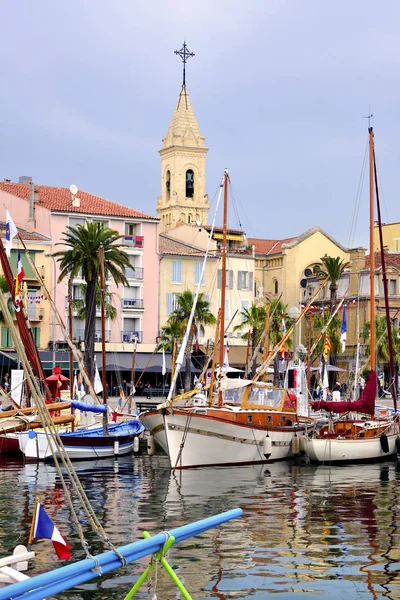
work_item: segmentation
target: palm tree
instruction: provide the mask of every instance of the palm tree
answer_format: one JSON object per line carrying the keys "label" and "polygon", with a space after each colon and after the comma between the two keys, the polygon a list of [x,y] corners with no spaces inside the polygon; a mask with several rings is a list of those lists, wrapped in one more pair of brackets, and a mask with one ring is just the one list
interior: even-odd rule
{"label": "palm tree", "polygon": [[[73,309],[76,313],[76,318],[80,320],[85,320],[86,316],[86,306],[84,298],[86,297],[87,284],[83,283],[79,286],[81,292],[82,298],[76,298],[72,303]],[[117,309],[113,306],[112,301],[114,294],[109,291],[107,286],[105,286],[105,302],[104,306],[105,312],[105,317],[113,321],[117,318]],[[100,283],[98,280],[96,283],[96,307],[98,310],[101,306],[101,296]]]}
{"label": "palm tree", "polygon": [[176,321],[168,321],[165,326],[161,330],[161,334],[159,338],[159,342],[156,348],[156,351],[163,350],[167,352],[171,353],[173,349],[175,339],[179,339],[182,337],[180,324]]}
{"label": "palm tree", "polygon": [[[293,323],[293,321],[289,316],[287,311],[289,306],[276,299],[270,303],[270,312],[269,329],[268,333],[269,341],[274,347],[279,343],[283,336],[282,327],[282,320],[284,318],[286,329],[289,329]],[[277,354],[274,360],[274,385],[279,387],[279,355]],[[285,343],[289,349],[292,345],[292,339],[288,338]]]}
{"label": "palm tree", "polygon": [[106,279],[111,277],[116,284],[129,285],[123,269],[131,266],[129,256],[117,242],[122,236],[116,231],[102,225],[102,223],[86,221],[85,226],[79,224],[75,227],[69,227],[63,237],[63,241],[57,244],[67,248],[54,254],[60,264],[60,270],[59,282],[68,277],[72,279],[77,277],[80,273],[86,284],[85,299],[86,313],[84,339],[85,348],[84,363],[90,379],[94,381],[94,353],[96,306],[96,285],[98,281],[100,272],[99,252],[101,245],[104,250],[104,270]]}
{"label": "palm tree", "polygon": [[322,266],[319,264],[315,264],[313,269],[318,278],[323,279],[329,278],[330,284],[329,288],[330,290],[330,307],[332,312],[336,302],[338,283],[345,269],[348,268],[350,263],[339,257],[324,256],[322,259]]}
{"label": "palm tree", "polygon": [[[192,325],[189,333],[187,346],[185,353],[185,359],[186,367],[184,385],[186,391],[190,391],[191,381],[191,355],[193,342],[198,332],[204,333],[204,325],[215,325],[216,319],[209,309],[209,302],[204,299],[204,295],[200,292],[197,302]],[[181,338],[185,333],[194,302],[194,295],[190,290],[186,290],[177,297],[177,307],[170,315],[167,322],[166,327],[173,328],[179,328]]]}
{"label": "palm tree", "polygon": [[[378,362],[388,363],[390,360],[386,315],[381,316],[377,315],[375,317],[375,332],[376,342],[375,346]],[[394,362],[397,363],[400,359],[400,339],[397,330],[393,321],[392,322],[392,337],[394,358]],[[365,343],[370,337],[370,321],[364,323],[361,335]],[[368,342],[365,347],[366,355],[370,356],[370,342]]]}
{"label": "palm tree", "polygon": [[[249,331],[242,335],[242,339],[249,340],[250,335],[250,345],[253,351],[259,342],[265,329],[266,313],[265,305],[261,305],[253,303],[248,308],[244,307],[241,312],[240,315],[241,322],[232,329],[235,331],[246,329]],[[256,361],[254,361],[251,370],[251,375],[254,376],[256,371]],[[247,364],[246,369],[247,371]]]}

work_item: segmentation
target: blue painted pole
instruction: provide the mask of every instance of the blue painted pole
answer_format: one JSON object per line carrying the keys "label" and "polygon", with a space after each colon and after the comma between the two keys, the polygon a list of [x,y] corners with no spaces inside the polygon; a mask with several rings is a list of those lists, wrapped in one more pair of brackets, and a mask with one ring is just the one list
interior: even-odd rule
{"label": "blue painted pole", "polygon": [[[86,559],[5,587],[0,590],[0,600],[9,600],[14,597],[20,600],[40,600],[66,590],[100,576],[98,572],[93,570],[96,566],[94,559]],[[242,515],[242,510],[238,508],[174,529],[169,532],[175,539],[175,544],[180,542]],[[154,536],[149,539],[140,540],[118,548],[119,552],[125,559],[129,563],[159,551],[163,546],[166,540],[166,535],[162,533]],[[95,557],[104,574],[121,567],[121,562],[113,551],[107,551]]]}

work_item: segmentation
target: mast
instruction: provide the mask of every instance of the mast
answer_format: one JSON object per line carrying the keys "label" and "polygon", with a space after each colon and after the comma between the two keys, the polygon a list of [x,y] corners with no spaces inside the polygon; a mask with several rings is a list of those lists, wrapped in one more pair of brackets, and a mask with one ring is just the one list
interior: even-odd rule
{"label": "mast", "polygon": [[[224,193],[223,216],[223,239],[221,251],[221,259],[222,257],[221,266],[221,308],[219,350],[219,359],[220,377],[221,377],[224,358],[224,352],[225,314],[226,283],[226,269],[227,247],[226,249],[227,241],[227,204],[228,196],[227,192],[228,184],[228,172],[225,168],[224,177]],[[223,394],[220,388],[218,395],[218,406],[222,406],[223,402]]]}
{"label": "mast", "polygon": [[[105,338],[105,286],[104,263],[104,248],[101,244],[99,252],[100,272],[101,309],[101,321],[102,343],[102,374],[103,396],[103,404],[107,406],[107,397],[106,374],[106,361]],[[108,435],[108,416],[106,411],[103,415],[103,431],[104,435]]]}
{"label": "mast", "polygon": [[375,372],[375,270],[374,247],[374,186],[375,182],[374,175],[374,139],[373,128],[369,126],[369,173],[370,195],[370,267],[370,362],[371,370]]}
{"label": "mast", "polygon": [[397,397],[395,379],[394,354],[393,350],[392,327],[390,316],[387,276],[386,269],[386,263],[384,250],[383,239],[381,215],[379,194],[377,174],[375,152],[375,150],[373,157],[374,163],[375,188],[377,207],[377,211],[379,234],[383,284],[385,308],[387,330],[388,334],[389,359],[391,382],[391,391],[395,412],[397,409]]}

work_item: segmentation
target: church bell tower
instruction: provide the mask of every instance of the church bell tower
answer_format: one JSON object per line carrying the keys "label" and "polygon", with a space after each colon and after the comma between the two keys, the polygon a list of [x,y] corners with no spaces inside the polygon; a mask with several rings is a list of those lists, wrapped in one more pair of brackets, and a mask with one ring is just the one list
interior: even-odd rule
{"label": "church bell tower", "polygon": [[201,132],[194,113],[186,87],[185,70],[187,59],[195,54],[189,52],[184,41],[183,48],[174,52],[182,58],[183,66],[183,85],[166,136],[162,141],[162,148],[159,152],[161,157],[161,194],[158,199],[157,206],[157,212],[160,219],[160,231],[164,232],[182,223],[190,224],[197,221],[202,224],[207,224],[208,219],[209,201],[205,189],[205,177],[206,155],[208,150],[205,145],[205,139]]}

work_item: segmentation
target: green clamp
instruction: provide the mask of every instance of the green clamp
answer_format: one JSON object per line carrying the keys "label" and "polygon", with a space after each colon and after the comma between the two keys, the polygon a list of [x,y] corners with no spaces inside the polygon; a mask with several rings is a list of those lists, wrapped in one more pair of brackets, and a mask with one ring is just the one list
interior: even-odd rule
{"label": "green clamp", "polygon": [[[193,600],[189,593],[186,589],[165,557],[175,540],[173,536],[166,534],[167,538],[163,546],[154,556],[150,562],[150,564],[123,600],[131,600],[148,577],[151,571],[155,566],[155,561],[159,562],[181,593],[185,600]],[[151,538],[150,532],[144,531],[142,535],[146,539]]]}

